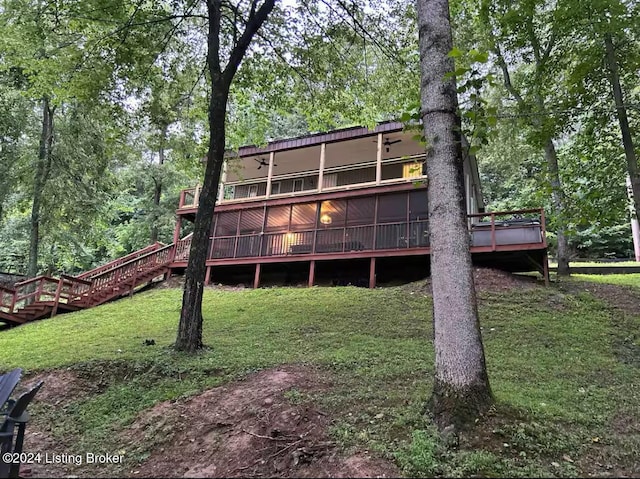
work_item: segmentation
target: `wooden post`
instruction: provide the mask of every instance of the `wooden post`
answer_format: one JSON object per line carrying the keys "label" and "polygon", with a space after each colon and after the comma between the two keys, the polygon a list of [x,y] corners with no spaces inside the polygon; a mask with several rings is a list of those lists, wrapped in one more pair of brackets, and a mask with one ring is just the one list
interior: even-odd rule
{"label": "wooden post", "polygon": [[221,176],[221,179],[219,184],[218,197],[217,202],[220,203],[223,201],[224,197],[224,187],[227,180],[227,168],[228,170],[227,160],[224,160],[223,165]]}
{"label": "wooden post", "polygon": [[201,186],[199,185],[197,185],[195,189],[194,196],[194,206],[197,207],[199,206],[199,199],[201,191]]}
{"label": "wooden post", "polygon": [[180,238],[180,234],[182,221],[182,217],[178,216],[176,224],[174,231],[173,242],[175,244],[177,244]]}
{"label": "wooden post", "polygon": [[55,294],[54,302],[50,316],[50,318],[53,318],[57,313],[57,312],[59,301],[61,294],[64,281],[64,278],[59,278]]}
{"label": "wooden post", "polygon": [[210,282],[211,275],[211,271],[212,267],[210,266],[209,265],[206,269],[205,281],[204,284],[205,286],[209,284]]}
{"label": "wooden post", "polygon": [[549,269],[548,260],[548,255],[547,250],[545,250],[543,260],[543,273],[545,286],[548,287],[550,283]]}
{"label": "wooden post", "polygon": [[260,282],[261,263],[257,263],[255,268],[254,285],[254,289],[255,289],[259,288]]}
{"label": "wooden post", "polygon": [[382,157],[383,137],[382,133],[378,133],[377,143],[376,166],[376,185],[380,185],[382,178]]}
{"label": "wooden post", "polygon": [[369,288],[373,289],[376,285],[376,259],[377,258],[373,257],[370,260],[370,271],[369,284]]}
{"label": "wooden post", "polygon": [[319,165],[318,188],[317,187],[318,192],[321,192],[323,188],[323,181],[325,165],[326,153],[326,143],[321,143],[320,163]]}
{"label": "wooden post", "polygon": [[272,183],[273,171],[275,155],[275,152],[271,152],[269,158],[268,175],[267,179],[266,194],[266,198],[270,198],[271,194]]}
{"label": "wooden post", "polygon": [[311,260],[310,265],[309,275],[308,286],[311,287],[314,285],[315,275],[315,260]]}

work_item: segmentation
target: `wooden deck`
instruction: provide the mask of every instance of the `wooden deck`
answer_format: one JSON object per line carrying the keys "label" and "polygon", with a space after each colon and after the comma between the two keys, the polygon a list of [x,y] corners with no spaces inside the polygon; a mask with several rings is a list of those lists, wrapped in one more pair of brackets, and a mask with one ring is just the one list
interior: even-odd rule
{"label": "wooden deck", "polygon": [[[207,284],[218,268],[252,266],[254,270],[253,286],[257,287],[260,283],[262,265],[301,263],[308,265],[310,286],[315,282],[314,271],[318,263],[349,260],[366,260],[370,262],[369,286],[376,285],[376,260],[384,258],[401,258],[414,257],[421,262],[423,258],[428,263],[431,252],[428,236],[428,222],[424,220],[409,220],[401,222],[379,223],[333,228],[319,226],[306,230],[269,233],[242,234],[226,235],[212,235],[207,262]],[[486,213],[469,215],[471,251],[474,262],[479,265],[496,267],[514,272],[538,271],[548,279],[547,252],[544,212],[541,208],[515,211]],[[176,256],[170,267],[177,269],[186,268],[190,238],[186,238],[179,247],[183,253]]]}

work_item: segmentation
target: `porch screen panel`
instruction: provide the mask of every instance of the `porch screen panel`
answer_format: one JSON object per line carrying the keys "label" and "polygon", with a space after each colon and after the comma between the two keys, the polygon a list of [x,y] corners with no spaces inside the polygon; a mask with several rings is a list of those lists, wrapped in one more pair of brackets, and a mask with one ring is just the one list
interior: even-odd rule
{"label": "porch screen panel", "polygon": [[306,204],[296,204],[292,206],[291,219],[291,231],[296,231],[313,230],[316,223],[317,211],[317,203],[308,203]]}
{"label": "porch screen panel", "polygon": [[346,216],[346,201],[342,200],[329,200],[321,202],[321,208],[317,226],[322,229],[329,228],[341,228],[345,226]]}
{"label": "porch screen panel", "polygon": [[215,235],[216,237],[229,236],[234,236],[237,234],[238,222],[240,214],[236,210],[231,212],[223,212],[218,215],[216,228]]}
{"label": "porch screen panel", "polygon": [[426,189],[409,192],[409,247],[424,247],[429,246],[428,211],[427,194]]}
{"label": "porch screen panel", "polygon": [[389,223],[406,222],[407,218],[407,193],[401,193],[399,194],[380,195],[378,201],[378,214],[377,223]]}
{"label": "porch screen panel", "polygon": [[360,198],[356,198],[348,200],[348,204],[346,224],[349,226],[370,225],[374,223],[375,215],[375,196]]}
{"label": "porch screen panel", "polygon": [[257,234],[262,232],[264,217],[264,208],[255,208],[253,209],[243,210],[241,214],[239,232],[240,230],[240,235],[244,235]]}
{"label": "porch screen panel", "polygon": [[274,206],[267,209],[267,218],[265,230],[267,232],[283,232],[288,230],[289,226],[290,206]]}
{"label": "porch screen panel", "polygon": [[407,202],[408,198],[407,193],[380,195],[378,201],[378,205],[376,235],[376,249],[393,249],[404,248],[408,246],[407,235]]}
{"label": "porch screen panel", "polygon": [[409,221],[420,221],[428,219],[428,214],[427,191],[425,188],[424,190],[412,191],[409,195]]}

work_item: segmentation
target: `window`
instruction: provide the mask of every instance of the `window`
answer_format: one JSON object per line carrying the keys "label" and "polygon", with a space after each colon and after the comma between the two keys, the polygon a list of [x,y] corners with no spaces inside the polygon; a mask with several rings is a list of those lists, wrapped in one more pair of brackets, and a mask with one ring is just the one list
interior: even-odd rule
{"label": "window", "polygon": [[293,182],[293,192],[302,191],[303,191],[304,187],[304,179],[300,178],[302,179],[294,179]]}
{"label": "window", "polygon": [[326,188],[333,187],[337,186],[337,173],[333,173],[329,174],[325,174],[323,177],[323,188]]}
{"label": "window", "polygon": [[274,195],[280,194],[280,190],[281,184],[278,180],[278,182],[273,182],[271,188],[271,194]]}
{"label": "window", "polygon": [[422,162],[414,162],[412,163],[407,163],[403,164],[403,178],[414,178],[422,176]]}
{"label": "window", "polygon": [[224,189],[223,199],[227,200],[236,198],[235,197],[235,186],[233,185],[226,185],[225,184]]}
{"label": "window", "polygon": [[258,185],[250,185],[248,191],[248,197],[256,197],[257,195],[258,189]]}

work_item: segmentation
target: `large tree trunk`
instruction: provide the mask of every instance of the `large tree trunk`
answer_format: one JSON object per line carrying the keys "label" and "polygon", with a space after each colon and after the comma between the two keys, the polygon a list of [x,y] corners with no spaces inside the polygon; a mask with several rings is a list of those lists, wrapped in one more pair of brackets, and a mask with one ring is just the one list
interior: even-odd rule
{"label": "large tree trunk", "polygon": [[219,181],[224,160],[226,109],[228,94],[228,87],[220,82],[214,82],[209,107],[210,139],[208,157],[203,187],[200,194],[200,201],[195,220],[187,269],[185,275],[185,281],[181,314],[177,339],[175,345],[175,349],[183,351],[194,352],[203,347],[202,338],[202,299],[206,270],[206,259],[209,246],[209,240]]}
{"label": "large tree trunk", "polygon": [[167,133],[167,126],[162,126],[160,134],[160,139],[158,152],[160,172],[158,178],[153,178],[154,182],[153,215],[151,227],[150,242],[154,243],[158,241],[159,231],[158,225],[160,205],[163,183],[163,173],[162,169],[165,159],[165,145]]}
{"label": "large tree trunk", "polygon": [[628,120],[619,78],[618,67],[611,35],[607,32],[605,35],[606,59],[615,101],[617,115],[621,132],[627,165],[628,174],[631,180],[635,214],[636,218],[640,218],[640,176],[638,170],[638,164]]}
{"label": "large tree trunk", "polygon": [[557,262],[558,260],[557,274],[561,276],[566,276],[570,274],[569,263],[569,253],[564,224],[565,224],[564,215],[564,191],[560,180],[557,154],[554,143],[552,139],[548,139],[545,144],[545,158],[547,162],[552,192],[552,198],[555,215],[557,219],[557,228],[556,232],[557,238]]}
{"label": "large tree trunk", "polygon": [[38,270],[39,230],[41,218],[41,208],[43,192],[47,182],[51,166],[51,153],[53,138],[53,110],[50,105],[49,99],[45,97],[42,101],[42,124],[38,158],[36,163],[30,222],[30,238],[29,257],[27,271],[27,276],[30,278],[36,277]]}
{"label": "large tree trunk", "polygon": [[462,145],[455,82],[451,79],[445,80],[445,74],[454,71],[454,61],[446,55],[452,48],[452,40],[448,0],[417,0],[420,42],[421,72],[421,107],[425,136],[427,140],[427,173],[429,180],[428,196],[431,254],[431,269],[433,293],[434,340],[436,356],[434,388],[432,398],[432,407],[436,424],[441,429],[451,425],[461,427],[468,424],[487,409],[492,401],[478,319],[464,198]]}
{"label": "large tree trunk", "polygon": [[223,4],[222,0],[207,0],[209,24],[207,62],[211,84],[211,94],[209,106],[209,120],[210,136],[207,165],[194,226],[189,259],[185,279],[182,307],[178,333],[175,345],[176,350],[195,352],[202,347],[202,299],[206,269],[206,257],[209,246],[209,238],[225,150],[225,133],[226,111],[230,85],[253,37],[267,18],[274,6],[276,0],[264,0],[260,6],[258,0],[252,0],[244,32],[239,37],[232,50],[226,67],[222,71],[220,61],[220,44],[222,9]]}

